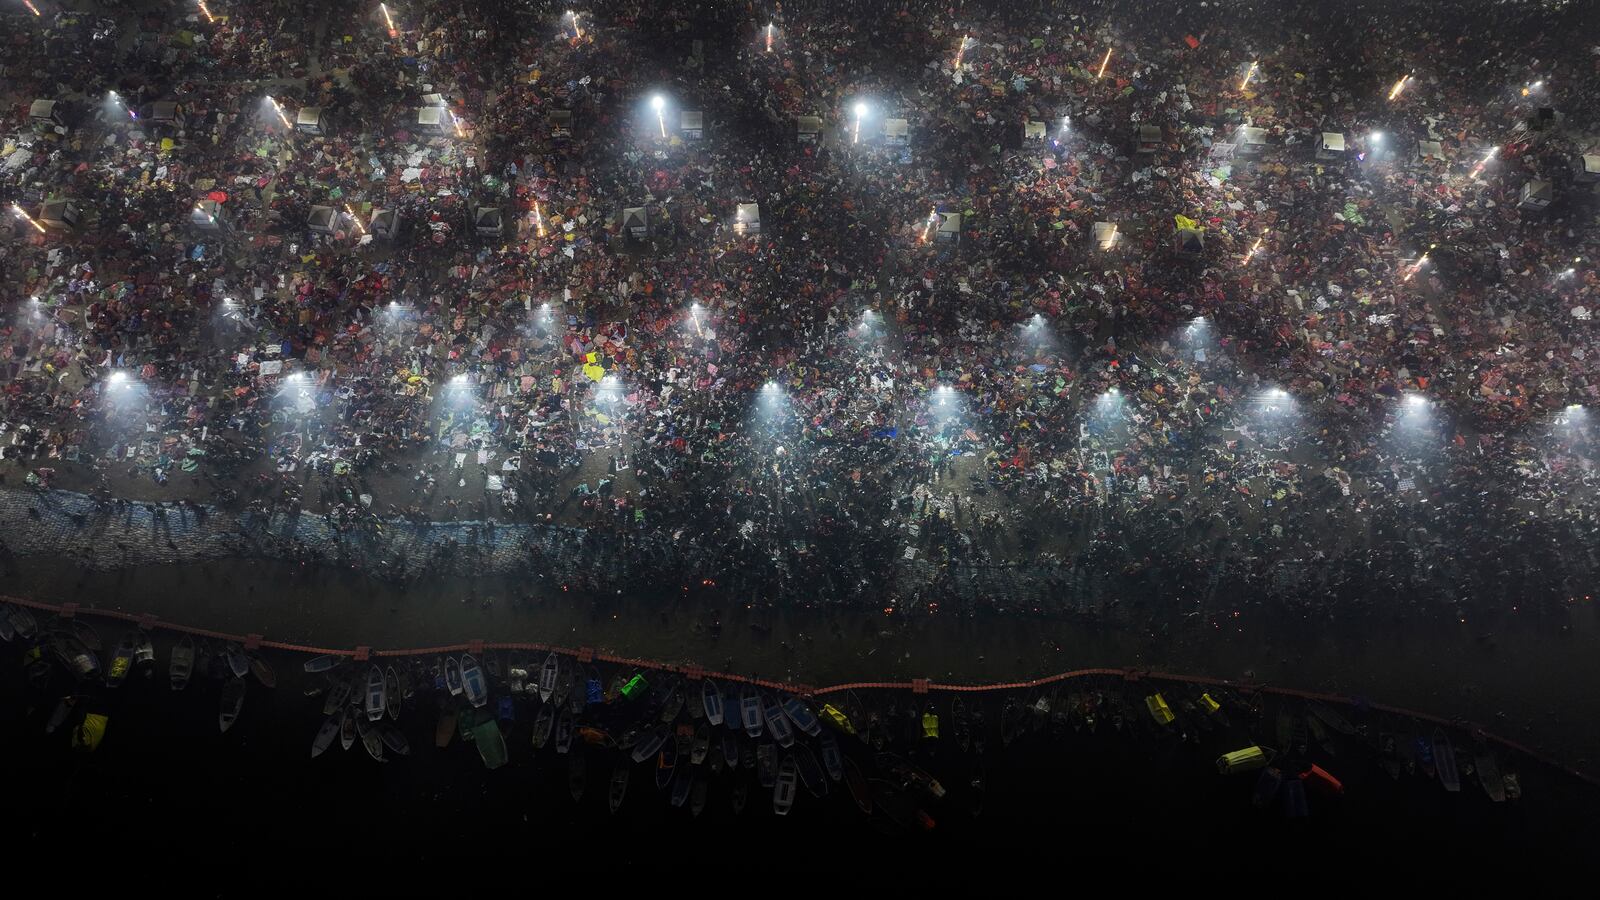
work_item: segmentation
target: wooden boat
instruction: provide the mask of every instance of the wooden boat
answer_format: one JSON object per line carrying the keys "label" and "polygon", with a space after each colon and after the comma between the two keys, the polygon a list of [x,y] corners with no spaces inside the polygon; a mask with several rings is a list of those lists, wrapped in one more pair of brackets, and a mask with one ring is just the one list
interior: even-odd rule
{"label": "wooden boat", "polygon": [[857,732],[855,726],[846,713],[831,704],[825,703],[822,708],[823,719],[842,732],[853,735]]}
{"label": "wooden boat", "polygon": [[347,709],[344,717],[341,723],[339,736],[342,749],[348,751],[354,744],[357,737],[357,723],[362,717],[359,711]]}
{"label": "wooden boat", "polygon": [[461,677],[464,695],[474,708],[481,708],[486,705],[488,697],[487,683],[485,679],[483,670],[471,654],[463,654],[460,659]]}
{"label": "wooden boat", "polygon": [[334,683],[326,695],[323,710],[323,715],[333,715],[335,711],[344,707],[349,699],[352,689],[348,682],[341,680]]}
{"label": "wooden boat", "polygon": [[821,732],[821,725],[816,716],[804,702],[797,697],[791,696],[782,701],[782,711],[797,730],[811,737],[815,737]]}
{"label": "wooden boat", "polygon": [[54,734],[66,721],[78,702],[78,697],[69,695],[60,699],[45,727],[45,733]]}
{"label": "wooden boat", "polygon": [[83,721],[72,731],[71,742],[73,748],[91,753],[96,750],[103,740],[108,723],[108,718],[105,714],[93,713],[87,713]]}
{"label": "wooden boat", "polygon": [[564,755],[568,753],[571,747],[573,734],[573,723],[570,711],[564,709],[557,717],[555,728],[555,735],[556,753]]}
{"label": "wooden boat", "polygon": [[669,727],[664,725],[659,725],[644,736],[634,745],[631,755],[634,762],[641,763],[656,756],[671,735]]}
{"label": "wooden boat", "polygon": [[229,669],[235,677],[242,678],[249,672],[250,666],[248,658],[239,646],[231,643],[226,645],[224,654],[227,665]]}
{"label": "wooden boat", "polygon": [[655,782],[658,789],[665,789],[671,782],[677,766],[678,755],[676,741],[667,740],[662,743],[661,748],[657,755],[656,764]]}
{"label": "wooden boat", "polygon": [[705,779],[697,777],[693,783],[690,799],[691,816],[697,817],[704,811],[708,794],[708,787]]}
{"label": "wooden boat", "polygon": [[775,815],[786,816],[792,807],[795,796],[798,778],[798,766],[793,755],[786,755],[779,766],[773,788],[773,803]]}
{"label": "wooden boat", "polygon": [[334,655],[321,655],[305,661],[302,666],[304,672],[314,674],[328,671],[336,667],[342,662],[342,658]]}
{"label": "wooden boat", "polygon": [[823,766],[831,779],[836,782],[842,780],[843,772],[842,754],[836,738],[830,730],[821,734],[819,738]]}
{"label": "wooden boat", "polygon": [[457,716],[454,708],[446,708],[441,711],[436,727],[435,736],[435,747],[442,749],[448,747],[454,736],[457,726]]}
{"label": "wooden boat", "polygon": [[770,695],[762,693],[761,698],[764,719],[768,729],[773,737],[781,747],[786,749],[794,744],[794,730],[777,701]]}
{"label": "wooden boat", "polygon": [[732,732],[723,734],[722,743],[722,752],[724,760],[730,769],[736,769],[739,765],[739,749],[737,737]]}
{"label": "wooden boat", "polygon": [[497,718],[503,723],[509,725],[515,722],[516,717],[514,699],[510,694],[500,696],[497,703]]}
{"label": "wooden boat", "polygon": [[51,638],[50,647],[62,664],[79,680],[92,680],[101,674],[99,657],[74,636],[58,633]]}
{"label": "wooden boat", "polygon": [[1507,799],[1506,786],[1495,758],[1487,746],[1480,743],[1475,749],[1474,764],[1479,782],[1492,801],[1499,803]]}
{"label": "wooden boat", "polygon": [[1440,782],[1447,791],[1456,792],[1460,791],[1460,781],[1458,765],[1453,745],[1448,736],[1441,729],[1435,728],[1432,739],[1434,762]]}
{"label": "wooden boat", "polygon": [[1353,736],[1357,734],[1357,728],[1332,707],[1319,701],[1311,700],[1308,704],[1308,710],[1327,727],[1342,735]]}
{"label": "wooden boat", "polygon": [[739,745],[739,766],[744,769],[753,771],[757,769],[758,760],[756,751],[750,742],[744,742]]}
{"label": "wooden boat", "polygon": [[682,808],[687,801],[693,785],[693,778],[689,770],[685,768],[677,773],[672,783],[670,798],[671,807]]}
{"label": "wooden boat", "polygon": [[372,722],[365,719],[358,718],[356,725],[360,740],[364,748],[375,761],[382,762],[386,761],[384,754],[382,741],[376,727]]}
{"label": "wooden boat", "polygon": [[1022,731],[1026,715],[1025,708],[1012,696],[1007,696],[1001,716],[1001,737],[1003,746],[1009,746]]}
{"label": "wooden boat", "polygon": [[699,689],[691,685],[684,688],[684,708],[691,720],[697,722],[705,718],[704,697],[703,684]]}
{"label": "wooden boat", "polygon": [[220,730],[225,733],[232,727],[240,713],[245,699],[246,687],[245,683],[242,679],[234,678],[227,681],[224,685],[221,697],[219,713],[219,722]]}
{"label": "wooden boat", "polygon": [[99,634],[89,623],[81,619],[74,618],[68,620],[68,628],[71,634],[85,646],[90,651],[97,654],[103,650],[103,643]]}
{"label": "wooden boat", "polygon": [[[964,753],[969,752],[971,743],[971,726],[968,718],[964,701],[958,694],[952,701],[951,728],[952,735],[958,748]],[[1081,718],[1077,721],[1082,722]]]}
{"label": "wooden boat", "polygon": [[31,640],[37,631],[38,627],[37,620],[28,609],[18,606],[8,606],[6,619],[16,635],[21,637],[25,640]]}
{"label": "wooden boat", "polygon": [[748,779],[744,777],[735,778],[730,794],[730,799],[735,815],[741,815],[747,805],[749,785]]}
{"label": "wooden boat", "polygon": [[701,703],[707,720],[712,726],[722,725],[724,717],[724,708],[722,695],[719,686],[712,680],[707,678],[702,680],[701,687]]}
{"label": "wooden boat", "polygon": [[401,711],[403,698],[398,674],[392,665],[386,668],[384,677],[385,697],[385,709],[388,716],[392,721],[397,721]]}
{"label": "wooden boat", "polygon": [[745,685],[741,691],[740,700],[741,719],[747,734],[752,738],[759,738],[764,731],[761,699],[753,686]]}
{"label": "wooden boat", "polygon": [[759,784],[764,788],[772,788],[775,782],[778,765],[778,758],[777,747],[769,742],[762,742],[755,750],[755,765]]}
{"label": "wooden boat", "polygon": [[629,781],[630,771],[626,763],[619,763],[613,770],[610,781],[609,796],[609,808],[613,814],[618,810],[624,801]]}
{"label": "wooden boat", "polygon": [[137,633],[129,630],[120,640],[105,671],[105,679],[108,687],[118,687],[123,683],[132,670],[138,641]]}
{"label": "wooden boat", "polygon": [[502,733],[493,717],[485,716],[483,720],[473,728],[473,738],[485,766],[490,770],[495,770],[505,765],[508,759],[508,750]]}
{"label": "wooden boat", "polygon": [[549,703],[554,695],[560,667],[558,657],[553,651],[547,657],[540,671],[539,682],[539,693],[542,701]]}
{"label": "wooden boat", "polygon": [[691,765],[699,765],[703,764],[708,754],[710,746],[710,741],[706,726],[702,725],[696,730],[691,746],[690,759]]}
{"label": "wooden boat", "polygon": [[864,814],[871,815],[873,808],[872,794],[868,784],[859,767],[854,760],[849,757],[844,757],[843,762],[845,782],[853,799]]}
{"label": "wooden boat", "polygon": [[829,791],[828,781],[810,748],[804,744],[799,744],[792,755],[798,767],[802,783],[813,796],[820,798],[827,795]]}
{"label": "wooden boat", "polygon": [[575,691],[576,679],[571,666],[561,666],[558,674],[550,702],[558,706],[569,706],[572,695]]}
{"label": "wooden boat", "polygon": [[660,720],[665,723],[671,723],[675,721],[685,706],[685,692],[680,688],[675,687],[668,694],[662,706],[660,714]]}
{"label": "wooden boat", "polygon": [[542,749],[548,742],[553,730],[556,714],[554,708],[550,704],[542,705],[535,717],[532,738],[532,743],[535,749]]}
{"label": "wooden boat", "polygon": [[13,641],[16,636],[16,631],[10,615],[11,606],[6,605],[0,605],[0,639],[8,643]]}
{"label": "wooden boat", "polygon": [[575,803],[580,803],[586,789],[586,754],[580,750],[580,752],[569,754],[568,778],[569,792]]}
{"label": "wooden boat", "polygon": [[409,743],[400,730],[392,724],[380,724],[378,727],[381,739],[385,747],[399,756],[408,756],[410,752]]}
{"label": "wooden boat", "polygon": [[366,716],[369,721],[377,721],[384,715],[386,706],[386,687],[383,672],[374,664],[369,670],[366,687],[366,697],[365,708]]}
{"label": "wooden boat", "polygon": [[462,677],[460,661],[454,655],[445,658],[444,669],[444,674],[446,686],[451,696],[460,696],[463,691]]}
{"label": "wooden boat", "polygon": [[265,660],[258,656],[252,655],[248,658],[251,672],[264,687],[274,688],[276,684],[276,678],[275,671]]}
{"label": "wooden boat", "polygon": [[345,715],[345,710],[341,707],[338,711],[323,722],[313,741],[311,749],[311,757],[315,758],[319,756],[329,748],[337,737],[344,721]]}

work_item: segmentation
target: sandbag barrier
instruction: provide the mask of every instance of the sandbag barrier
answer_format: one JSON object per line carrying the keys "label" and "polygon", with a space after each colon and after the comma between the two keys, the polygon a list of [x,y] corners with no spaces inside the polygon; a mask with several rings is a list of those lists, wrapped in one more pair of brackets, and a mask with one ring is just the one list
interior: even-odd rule
{"label": "sandbag barrier", "polygon": [[1146,679],[1175,682],[1327,702],[1400,716],[1462,731],[1564,772],[1588,784],[1600,787],[1600,777],[1575,769],[1543,753],[1470,723],[1394,706],[1329,693],[1236,681],[1222,678],[1129,668],[1084,668],[1024,681],[972,685],[943,683],[925,679],[890,682],[852,682],[820,687],[703,669],[695,665],[667,663],[624,656],[583,647],[571,648],[536,642],[497,642],[480,640],[432,647],[403,649],[375,649],[363,645],[352,649],[316,647],[273,640],[257,634],[237,635],[166,621],[150,614],[141,615],[115,610],[81,607],[74,603],[54,604],[36,600],[0,595],[0,602],[55,614],[60,617],[93,616],[134,623],[144,630],[159,629],[241,644],[247,650],[264,648],[317,656],[341,656],[357,661],[387,657],[435,656],[452,653],[480,653],[486,650],[534,651],[572,657],[581,662],[599,661],[639,669],[678,674],[694,679],[709,677],[725,682],[747,684],[811,698],[820,698],[855,690],[907,690],[919,695],[932,692],[977,693],[1032,689],[1084,677],[1114,677],[1133,683]]}

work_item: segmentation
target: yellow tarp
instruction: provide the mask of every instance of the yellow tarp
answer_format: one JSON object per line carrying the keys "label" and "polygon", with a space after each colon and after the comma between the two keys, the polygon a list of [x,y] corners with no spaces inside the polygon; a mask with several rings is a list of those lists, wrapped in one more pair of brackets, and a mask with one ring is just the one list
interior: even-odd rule
{"label": "yellow tarp", "polygon": [[1203,228],[1198,221],[1192,219],[1182,215],[1175,215],[1175,221],[1178,229],[1203,230]]}
{"label": "yellow tarp", "polygon": [[605,374],[604,368],[598,365],[590,364],[584,366],[583,373],[593,381],[598,382],[604,378]]}

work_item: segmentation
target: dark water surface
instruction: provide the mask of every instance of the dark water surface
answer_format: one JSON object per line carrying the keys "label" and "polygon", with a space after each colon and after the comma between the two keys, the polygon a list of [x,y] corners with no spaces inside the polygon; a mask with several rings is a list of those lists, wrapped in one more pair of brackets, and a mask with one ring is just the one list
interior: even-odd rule
{"label": "dark water surface", "polygon": [[[1136,667],[1339,693],[1444,716],[1464,718],[1584,769],[1600,739],[1600,705],[1592,686],[1600,683],[1600,634],[1592,605],[1576,606],[1558,621],[1509,619],[1496,623],[1488,639],[1484,625],[1413,621],[1320,621],[1242,616],[1232,631],[1197,625],[1159,635],[1087,622],[1007,617],[890,617],[857,611],[803,609],[752,611],[710,593],[688,592],[662,598],[622,597],[595,602],[508,577],[424,581],[405,590],[361,574],[247,559],[102,572],[76,568],[68,562],[32,556],[16,562],[7,593],[112,608],[236,634],[261,633],[272,639],[325,647],[424,647],[480,639],[591,647],[631,656],[816,685],[925,677],[957,683],[1009,682],[1087,667]],[[544,599],[515,608],[509,598],[531,593]],[[118,626],[100,625],[111,644]],[[708,625],[723,622],[721,637],[713,637]]]}

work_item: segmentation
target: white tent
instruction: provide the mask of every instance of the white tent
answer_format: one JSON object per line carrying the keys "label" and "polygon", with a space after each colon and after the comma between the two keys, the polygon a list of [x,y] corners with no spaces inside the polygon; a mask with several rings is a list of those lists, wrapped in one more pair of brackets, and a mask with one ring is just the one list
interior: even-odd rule
{"label": "white tent", "polygon": [[960,213],[941,213],[937,214],[939,219],[934,239],[939,242],[954,244],[959,243],[962,224],[962,217]]}
{"label": "white tent", "polygon": [[1137,144],[1136,149],[1138,153],[1147,154],[1154,153],[1161,149],[1164,142],[1164,136],[1161,127],[1150,125],[1140,125],[1137,130]]}
{"label": "white tent", "polygon": [[799,143],[818,143],[822,132],[822,118],[814,116],[799,116],[796,120],[796,130]]}
{"label": "white tent", "polygon": [[1267,143],[1267,134],[1266,129],[1248,125],[1241,125],[1235,132],[1233,143],[1237,146],[1237,153],[1246,156],[1259,156],[1264,150]]}
{"label": "white tent", "polygon": [[1316,155],[1318,159],[1333,160],[1344,158],[1346,153],[1346,145],[1343,133],[1333,132],[1322,132],[1320,137]]}
{"label": "white tent", "polygon": [[1520,190],[1518,207],[1525,210],[1539,211],[1548,207],[1553,200],[1553,187],[1550,181],[1543,180],[1533,180],[1524,184]]}
{"label": "white tent", "polygon": [[570,140],[572,135],[573,119],[573,112],[568,109],[555,109],[549,112],[548,120],[550,131],[550,136],[553,140],[562,141]]}
{"label": "white tent", "polygon": [[480,236],[489,237],[500,237],[504,231],[504,219],[503,212],[499,207],[483,206],[476,206],[473,210],[473,224],[475,232]]}
{"label": "white tent", "polygon": [[1583,154],[1577,160],[1575,176],[1576,180],[1583,183],[1593,183],[1600,182],[1600,154]]}
{"label": "white tent", "polygon": [[76,228],[79,224],[81,219],[80,212],[74,201],[61,199],[47,201],[43,204],[38,218],[44,225],[56,228]]}
{"label": "white tent", "polygon": [[1425,140],[1419,142],[1418,147],[1418,154],[1420,159],[1425,160],[1432,160],[1445,161],[1445,156],[1441,143],[1437,141]]}
{"label": "white tent", "polygon": [[395,210],[374,209],[369,222],[369,231],[375,238],[384,239],[391,239],[397,235],[400,227],[400,216]]}
{"label": "white tent", "polygon": [[1023,136],[1025,141],[1036,141],[1041,142],[1045,141],[1047,130],[1044,122],[1030,120],[1025,123]]}
{"label": "white tent", "polygon": [[685,110],[680,113],[680,129],[685,140],[700,140],[703,136],[703,115],[702,111]]}
{"label": "white tent", "polygon": [[449,129],[449,111],[442,107],[428,106],[419,108],[418,107],[415,124],[418,131],[425,134],[445,134]]}
{"label": "white tent", "polygon": [[209,199],[200,199],[190,211],[189,221],[191,225],[204,231],[217,232],[226,231],[229,227],[229,218],[224,208],[218,203]]}
{"label": "white tent", "polygon": [[761,233],[761,222],[760,209],[757,203],[739,203],[736,209],[734,229],[737,234],[744,235],[757,235]]}
{"label": "white tent", "polygon": [[313,107],[300,108],[296,114],[295,125],[297,131],[312,135],[321,135],[325,133],[326,124],[322,107]]}
{"label": "white tent", "polygon": [[622,222],[624,233],[636,239],[646,239],[649,234],[649,227],[646,207],[632,207],[623,209],[622,216]]}
{"label": "white tent", "polygon": [[331,234],[337,229],[338,212],[334,207],[322,205],[312,205],[307,218],[306,226],[309,231],[320,234]]}
{"label": "white tent", "polygon": [[1118,226],[1110,222],[1098,221],[1092,225],[1092,239],[1095,245],[1102,250],[1113,250],[1117,243],[1119,238]]}
{"label": "white tent", "polygon": [[909,125],[908,120],[901,118],[894,118],[885,120],[883,128],[884,140],[886,144],[894,146],[902,146],[908,143]]}

